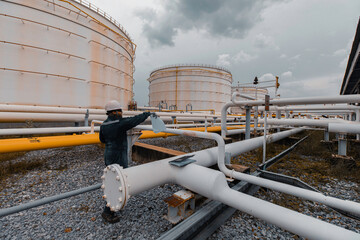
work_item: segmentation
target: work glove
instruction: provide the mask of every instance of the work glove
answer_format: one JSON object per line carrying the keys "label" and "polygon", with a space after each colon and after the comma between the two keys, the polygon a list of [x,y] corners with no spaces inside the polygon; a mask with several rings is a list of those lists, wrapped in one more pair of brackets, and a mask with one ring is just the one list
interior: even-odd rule
{"label": "work glove", "polygon": [[143,114],[147,117],[149,117],[151,113],[149,112],[143,112]]}
{"label": "work glove", "polygon": [[158,117],[155,112],[151,112],[150,115],[151,116],[155,118],[157,118]]}

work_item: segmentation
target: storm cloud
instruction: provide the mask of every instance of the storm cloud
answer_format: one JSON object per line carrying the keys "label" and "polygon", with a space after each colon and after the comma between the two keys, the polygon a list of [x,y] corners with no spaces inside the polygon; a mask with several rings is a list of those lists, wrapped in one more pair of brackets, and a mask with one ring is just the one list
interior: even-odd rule
{"label": "storm cloud", "polygon": [[250,29],[262,20],[261,15],[261,11],[267,7],[268,5],[277,0],[229,0],[225,1],[221,0],[178,0],[174,1],[170,0],[162,0],[163,9],[159,9],[145,8],[136,12],[136,16],[144,21],[143,32],[152,47],[166,45],[173,46],[175,38],[179,32],[187,32],[191,30],[196,30],[215,38],[243,38]]}

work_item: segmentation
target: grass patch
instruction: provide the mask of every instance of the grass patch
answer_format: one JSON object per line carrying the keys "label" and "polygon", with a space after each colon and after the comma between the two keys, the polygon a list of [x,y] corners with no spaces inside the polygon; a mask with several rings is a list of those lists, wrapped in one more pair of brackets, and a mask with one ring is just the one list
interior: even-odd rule
{"label": "grass patch", "polygon": [[[335,178],[341,180],[348,180],[360,183],[360,150],[359,143],[348,142],[348,156],[352,156],[352,159],[341,159],[333,158],[333,154],[337,154],[337,142],[332,142],[328,143],[322,142],[325,134],[321,131],[306,131],[296,136],[301,138],[307,135],[310,135],[305,141],[300,144],[290,153],[267,170],[296,177],[316,187],[319,184],[329,182],[330,178]],[[262,147],[258,149],[245,153],[233,159],[231,163],[236,163],[249,166],[253,172],[262,161],[263,155]],[[267,144],[266,160],[278,154],[289,147],[297,141],[292,139],[284,139],[284,140],[269,144]],[[334,139],[336,135],[332,134],[330,139]]]}
{"label": "grass patch", "polygon": [[44,160],[38,160],[34,161],[28,162],[25,161],[16,163],[12,163],[10,160],[8,163],[2,165],[0,169],[0,181],[1,181],[13,174],[23,174],[27,172],[35,169],[39,169],[43,167],[46,163],[46,161]]}
{"label": "grass patch", "polygon": [[0,162],[2,162],[9,161],[23,156],[28,152],[13,152],[9,153],[4,153],[0,154]]}

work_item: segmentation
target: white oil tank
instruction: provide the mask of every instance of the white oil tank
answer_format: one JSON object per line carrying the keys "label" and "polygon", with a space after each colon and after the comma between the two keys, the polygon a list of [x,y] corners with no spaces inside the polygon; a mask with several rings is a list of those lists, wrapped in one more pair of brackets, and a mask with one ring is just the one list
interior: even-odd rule
{"label": "white oil tank", "polygon": [[97,108],[103,108],[107,101],[111,99],[117,99],[125,108],[133,96],[133,65],[135,50],[135,46],[126,32],[113,18],[89,2],[82,0],[10,0],[0,2],[0,103]]}
{"label": "white oil tank", "polygon": [[149,106],[156,107],[164,103],[171,109],[184,110],[188,109],[197,110],[215,110],[216,112],[220,112],[223,105],[231,100],[231,92],[232,76],[230,71],[221,67],[206,65],[199,65],[186,64],[182,65],[178,65],[162,67],[151,72],[149,79]]}

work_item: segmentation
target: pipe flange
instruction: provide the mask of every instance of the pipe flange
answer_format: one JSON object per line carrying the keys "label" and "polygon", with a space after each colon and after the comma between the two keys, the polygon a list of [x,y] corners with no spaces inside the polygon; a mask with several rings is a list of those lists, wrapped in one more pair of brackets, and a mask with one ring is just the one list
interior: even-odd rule
{"label": "pipe flange", "polygon": [[128,188],[126,183],[126,179],[123,167],[117,164],[113,164],[108,166],[104,169],[103,182],[102,189],[103,187],[104,193],[103,198],[106,200],[107,204],[106,206],[110,207],[111,211],[117,212],[123,208],[126,204],[129,197],[128,194]]}

